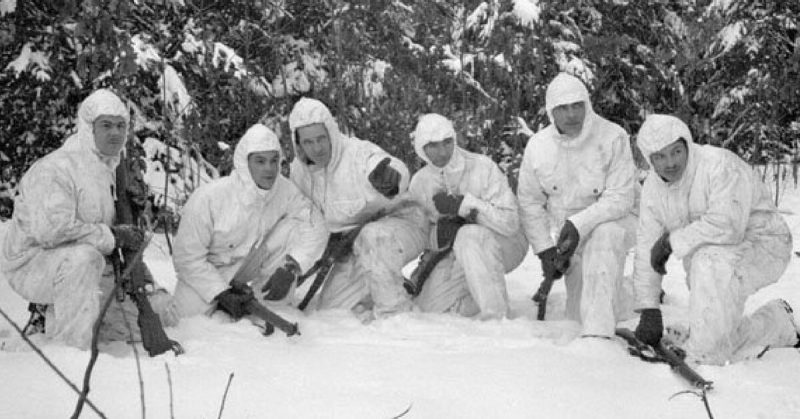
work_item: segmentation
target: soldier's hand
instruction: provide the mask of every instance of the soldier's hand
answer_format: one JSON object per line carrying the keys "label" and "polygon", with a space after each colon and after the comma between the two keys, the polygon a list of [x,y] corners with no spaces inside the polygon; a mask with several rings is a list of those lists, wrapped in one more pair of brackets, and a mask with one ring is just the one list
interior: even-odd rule
{"label": "soldier's hand", "polygon": [[445,215],[457,215],[463,201],[464,197],[463,195],[453,194],[448,194],[442,190],[433,196],[434,206],[439,213]]}
{"label": "soldier's hand", "polygon": [[392,161],[390,157],[386,157],[377,165],[369,175],[368,179],[373,187],[380,193],[390,199],[399,193],[399,186],[402,175],[388,164]]}
{"label": "soldier's hand", "polygon": [[252,289],[248,286],[237,286],[237,288],[231,287],[222,292],[215,297],[218,309],[228,314],[233,318],[237,320],[250,313],[248,307],[247,307],[250,302],[255,299]]}
{"label": "soldier's hand", "polygon": [[649,308],[641,311],[639,323],[634,333],[637,339],[651,346],[657,346],[663,335],[663,324],[662,315],[660,309],[654,308]]}
{"label": "soldier's hand", "polygon": [[555,246],[544,250],[537,254],[540,260],[543,273],[546,278],[558,279],[562,277],[564,272],[559,268],[558,257],[558,251]]}
{"label": "soldier's hand", "polygon": [[665,265],[671,254],[672,250],[669,238],[669,232],[665,232],[654,244],[651,250],[651,267],[658,273],[662,275],[666,274]]}
{"label": "soldier's hand", "polygon": [[144,230],[132,225],[125,224],[112,226],[110,228],[115,241],[115,247],[126,250],[137,250],[142,246],[145,237]]}
{"label": "soldier's hand", "polygon": [[566,220],[560,232],[557,244],[558,252],[561,258],[568,261],[574,254],[575,250],[576,250],[580,240],[580,235],[574,224],[570,220]]}
{"label": "soldier's hand", "polygon": [[289,292],[293,284],[300,272],[300,267],[294,259],[287,255],[287,260],[284,266],[280,267],[272,274],[267,282],[261,290],[264,294],[263,300],[281,300],[285,298]]}

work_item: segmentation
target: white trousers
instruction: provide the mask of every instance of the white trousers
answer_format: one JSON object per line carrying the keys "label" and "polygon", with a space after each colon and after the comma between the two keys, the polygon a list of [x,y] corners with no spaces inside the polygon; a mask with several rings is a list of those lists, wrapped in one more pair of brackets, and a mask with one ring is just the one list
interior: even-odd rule
{"label": "white trousers", "polygon": [[[12,288],[30,302],[49,305],[45,324],[46,336],[52,340],[83,349],[88,349],[91,343],[92,329],[101,309],[102,304],[114,286],[113,270],[102,254],[93,247],[85,244],[72,244],[42,251],[18,270],[6,273]],[[138,310],[127,295],[123,302],[113,301],[105,315],[100,330],[100,341],[127,340],[132,336],[135,341],[141,337],[136,322]],[[150,303],[166,327],[176,324],[177,318],[171,308],[171,302],[167,294],[163,293]],[[125,324],[124,319],[128,321],[130,328]]]}
{"label": "white trousers", "polygon": [[365,225],[354,242],[353,253],[349,259],[334,265],[320,293],[317,308],[322,309],[344,308],[352,309],[360,304],[367,309],[371,309],[376,316],[383,317],[394,313],[412,310],[413,304],[403,285],[402,268],[420,254],[424,248],[425,240],[423,232],[410,217],[388,216]]}
{"label": "white trousers", "polygon": [[[299,225],[300,221],[285,219],[279,223],[271,234],[266,249],[267,255],[261,267],[259,276],[250,284],[259,302],[269,305],[280,305],[293,304],[295,299],[294,294],[297,283],[294,283],[284,299],[277,301],[264,301],[262,288],[277,269],[285,265],[287,255],[292,244],[293,233]],[[175,306],[180,317],[184,318],[207,313],[213,310],[216,304],[212,301],[206,302],[190,285],[183,281],[178,281],[174,294]],[[233,278],[242,261],[233,264],[217,267],[221,275],[229,280]]]}
{"label": "white trousers", "polygon": [[[689,335],[684,346],[688,354],[700,362],[720,365],[729,361],[734,362],[754,356],[768,346],[778,347],[796,344],[796,330],[791,317],[781,300],[773,300],[756,310],[752,315],[745,317],[743,313],[747,298],[758,290],[777,281],[785,270],[791,257],[792,237],[784,220],[778,214],[756,214],[762,223],[750,223],[764,227],[748,230],[742,243],[735,245],[703,245],[683,261],[687,273],[687,284],[690,290],[689,309]],[[769,231],[771,234],[759,234],[758,230]]]}
{"label": "white trousers", "polygon": [[522,233],[509,238],[498,234],[484,226],[472,224],[463,226],[458,230],[453,246],[453,251],[440,261],[431,273],[416,300],[417,305],[425,312],[454,312],[464,316],[473,316],[479,314],[481,318],[502,318],[508,315],[508,297],[506,288],[505,275],[520,265],[527,252],[528,244]]}
{"label": "white trousers", "polygon": [[581,243],[570,263],[570,267],[565,274],[566,302],[566,318],[580,322],[582,326],[582,335],[603,336],[614,336],[617,321],[631,316],[633,300],[632,286],[630,279],[623,276],[626,257],[630,248],[635,244],[637,218],[629,215],[620,219],[600,224],[594,228],[587,238],[581,238]]}

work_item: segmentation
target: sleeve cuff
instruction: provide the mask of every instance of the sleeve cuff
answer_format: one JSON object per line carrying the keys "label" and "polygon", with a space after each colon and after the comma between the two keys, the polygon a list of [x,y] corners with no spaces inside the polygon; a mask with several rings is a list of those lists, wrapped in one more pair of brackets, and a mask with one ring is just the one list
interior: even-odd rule
{"label": "sleeve cuff", "polygon": [[579,234],[579,238],[582,243],[594,228],[594,224],[585,219],[588,217],[583,216],[584,212],[581,212],[567,218],[567,220],[571,221],[575,227]]}
{"label": "sleeve cuff", "polygon": [[101,237],[99,242],[96,248],[104,255],[109,255],[113,250],[115,246],[115,240],[109,226],[102,224],[98,224],[101,232]]}
{"label": "sleeve cuff", "polygon": [[471,211],[471,210],[476,209],[480,213],[484,204],[480,199],[469,193],[465,193],[464,198],[458,211],[458,215],[462,217],[467,217]]}
{"label": "sleeve cuff", "polygon": [[670,233],[669,243],[672,249],[672,256],[678,259],[682,259],[689,254],[692,250],[691,245],[683,233],[683,228]]}

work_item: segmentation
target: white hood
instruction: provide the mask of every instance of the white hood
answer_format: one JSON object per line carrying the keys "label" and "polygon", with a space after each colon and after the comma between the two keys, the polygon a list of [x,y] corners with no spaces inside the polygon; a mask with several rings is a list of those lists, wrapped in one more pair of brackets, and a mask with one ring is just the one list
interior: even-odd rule
{"label": "white hood", "polygon": [[120,116],[124,118],[126,125],[125,141],[127,141],[127,128],[129,121],[129,112],[127,107],[118,96],[109,90],[105,89],[99,89],[94,92],[85,99],[81,104],[78,111],[77,122],[77,132],[66,139],[61,148],[70,151],[87,151],[96,154],[101,160],[112,169],[116,167],[119,161],[119,156],[111,157],[102,155],[97,149],[93,133],[93,123],[99,116],[103,115]]}

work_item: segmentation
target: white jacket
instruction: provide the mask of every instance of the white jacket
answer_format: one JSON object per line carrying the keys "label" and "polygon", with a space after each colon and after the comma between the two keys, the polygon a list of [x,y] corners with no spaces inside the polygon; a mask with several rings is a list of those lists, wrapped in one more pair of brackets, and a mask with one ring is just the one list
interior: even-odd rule
{"label": "white jacket", "polygon": [[178,232],[175,238],[173,260],[178,279],[191,287],[208,303],[218,294],[228,288],[229,282],[252,246],[274,227],[277,222],[285,218],[298,220],[301,227],[296,230],[288,252],[299,264],[303,271],[308,270],[322,252],[326,244],[328,234],[320,213],[292,182],[280,175],[276,179],[274,185],[268,190],[259,189],[250,175],[246,157],[253,152],[280,150],[279,142],[271,130],[268,136],[260,135],[251,128],[237,144],[234,154],[234,172],[230,175],[213,181],[202,186],[193,193],[184,208]]}
{"label": "white jacket", "polygon": [[[519,220],[517,202],[506,177],[492,160],[486,156],[469,152],[456,146],[452,158],[444,168],[439,168],[430,163],[414,174],[409,189],[412,197],[424,207],[431,226],[439,217],[432,198],[436,193],[443,191],[453,194],[462,194],[464,198],[459,209],[459,215],[465,217],[474,209],[478,211],[477,223],[486,227],[500,235],[510,237],[522,235]],[[423,152],[420,157],[427,160]]]}
{"label": "white jacket", "polygon": [[[315,99],[303,98],[294,107],[289,117],[289,122],[295,155],[291,165],[290,179],[321,208],[329,230],[333,232],[345,231],[363,224],[381,210],[386,210],[403,199],[406,194],[410,177],[408,170],[403,162],[391,156],[375,144],[342,134],[328,108],[321,102]],[[297,142],[295,129],[315,123],[323,123],[327,130],[332,148],[331,159],[326,167],[321,168],[313,164],[306,158]],[[398,195],[390,200],[373,188],[368,179],[369,173],[386,157],[391,157],[390,166],[401,174],[401,178]]]}
{"label": "white jacket", "polygon": [[[547,102],[548,115],[560,102],[586,101],[586,115],[581,133],[573,139],[559,133],[554,123],[533,135],[526,146],[519,174],[518,193],[522,225],[536,254],[554,245],[553,236],[568,218],[576,227],[582,240],[588,236],[597,225],[623,217],[633,211],[634,197],[635,169],[627,133],[619,126],[595,114],[584,86],[576,78],[555,78],[548,91],[567,91],[562,96],[553,98],[548,95]],[[562,82],[564,86],[551,86]]]}
{"label": "white jacket", "polygon": [[[77,133],[68,138],[61,147],[34,163],[21,180],[15,200],[15,210],[0,251],[0,266],[4,272],[12,272],[21,267],[42,251],[66,244],[78,243],[91,245],[103,254],[109,254],[114,248],[114,238],[109,227],[114,221],[115,210],[113,194],[115,170],[120,158],[100,155],[95,146],[91,123],[100,115],[122,116],[128,122],[128,111],[124,104],[112,93],[106,90],[97,90],[84,101],[78,111]],[[52,301],[52,296],[22,296],[37,301]],[[26,278],[15,278],[10,285],[16,289],[14,281]]]}
{"label": "white jacket", "polygon": [[[653,244],[664,232],[669,231],[673,257],[682,259],[704,245],[731,245],[743,242],[746,236],[756,235],[785,234],[786,230],[783,222],[764,223],[763,217],[753,218],[754,214],[761,213],[780,218],[765,186],[746,163],[730,151],[709,145],[701,146],[693,143],[690,135],[684,135],[688,148],[687,166],[681,178],[677,182],[667,183],[652,170],[645,181],[642,192],[634,274],[634,281],[638,309],[658,307],[662,276],[653,270],[650,264],[650,255]],[[656,151],[641,146],[642,137],[648,133],[639,132],[640,146],[644,152]]]}

